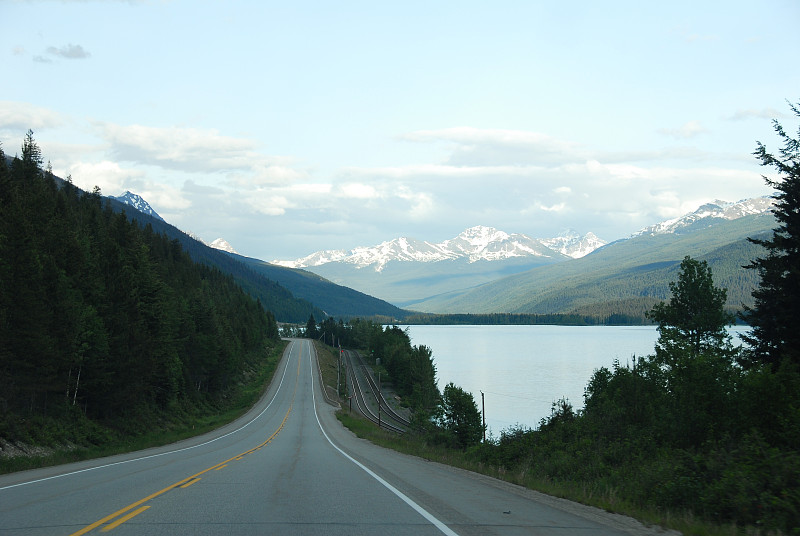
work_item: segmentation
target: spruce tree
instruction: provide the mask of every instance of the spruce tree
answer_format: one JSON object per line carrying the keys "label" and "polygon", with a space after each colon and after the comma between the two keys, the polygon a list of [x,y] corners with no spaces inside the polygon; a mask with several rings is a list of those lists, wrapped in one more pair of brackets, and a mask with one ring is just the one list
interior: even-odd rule
{"label": "spruce tree", "polygon": [[[785,359],[800,365],[800,128],[797,138],[792,138],[778,121],[773,120],[774,129],[783,143],[777,155],[770,153],[762,143],[758,142],[754,155],[761,161],[761,165],[774,168],[778,175],[777,179],[764,178],[767,184],[775,189],[775,206],[773,211],[778,224],[771,238],[763,240],[753,239],[749,240],[766,248],[766,255],[753,261],[747,268],[757,270],[761,278],[759,287],[753,292],[754,306],[745,311],[745,319],[752,327],[752,334],[745,338],[752,350],[742,364],[749,366],[767,364],[774,369]],[[800,117],[800,108],[790,103],[790,107],[795,116]]]}
{"label": "spruce tree", "polygon": [[730,352],[729,336],[725,328],[732,323],[733,317],[723,311],[726,300],[726,289],[714,286],[711,270],[706,261],[699,261],[687,256],[681,263],[678,281],[669,284],[672,295],[669,303],[662,302],[654,306],[647,316],[658,324],[659,338],[656,347],[656,355],[669,366],[674,366],[678,362],[687,358],[695,358],[702,354],[725,354]]}

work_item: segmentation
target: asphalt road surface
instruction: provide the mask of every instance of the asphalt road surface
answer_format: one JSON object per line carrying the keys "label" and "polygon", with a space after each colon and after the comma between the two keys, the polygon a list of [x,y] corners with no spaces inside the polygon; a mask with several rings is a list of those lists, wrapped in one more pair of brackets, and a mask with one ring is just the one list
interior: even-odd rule
{"label": "asphalt road surface", "polygon": [[266,396],[246,416],[216,432],[160,448],[108,458],[0,476],[0,534],[27,535],[72,535],[89,534],[134,535],[213,534],[238,535],[285,534],[477,535],[494,534],[612,535],[625,534],[661,534],[630,519],[554,498],[479,475],[386,450],[355,437],[335,419],[334,408],[323,400],[313,345],[307,340],[292,340]]}

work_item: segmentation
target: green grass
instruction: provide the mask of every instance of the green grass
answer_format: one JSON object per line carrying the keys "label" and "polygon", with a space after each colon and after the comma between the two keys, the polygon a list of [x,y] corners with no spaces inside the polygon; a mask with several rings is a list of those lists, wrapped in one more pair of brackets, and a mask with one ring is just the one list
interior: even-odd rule
{"label": "green grass", "polygon": [[44,446],[49,453],[41,456],[18,456],[0,459],[0,474],[104,457],[168,444],[209,432],[233,421],[244,414],[263,394],[274,374],[287,342],[281,340],[259,367],[249,372],[246,382],[240,383],[227,399],[215,405],[207,404],[200,407],[172,407],[158,414],[150,415],[140,423],[126,422],[126,428],[134,431],[127,433],[91,422],[81,416],[71,415],[68,423],[52,417],[38,419],[36,423],[25,423],[28,428],[35,424],[37,431],[25,444]]}
{"label": "green grass", "polygon": [[732,525],[717,525],[695,516],[690,512],[673,512],[642,508],[625,499],[617,488],[606,485],[602,482],[584,482],[564,480],[558,481],[539,475],[531,461],[511,469],[480,463],[471,451],[454,450],[431,442],[424,437],[410,434],[398,435],[380,429],[371,422],[344,409],[336,413],[340,422],[358,436],[386,448],[432,461],[461,468],[509,482],[554,496],[597,507],[610,512],[630,516],[647,525],[655,525],[679,531],[686,535],[709,536],[737,536],[741,535],[764,536],[780,533],[764,531],[756,527],[743,528]]}

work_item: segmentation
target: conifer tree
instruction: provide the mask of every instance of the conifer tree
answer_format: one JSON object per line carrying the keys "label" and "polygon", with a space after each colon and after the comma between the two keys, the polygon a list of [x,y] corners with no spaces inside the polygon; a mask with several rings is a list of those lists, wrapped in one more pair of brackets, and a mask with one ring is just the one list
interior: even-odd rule
{"label": "conifer tree", "polygon": [[[766,256],[756,259],[747,267],[758,271],[761,278],[759,287],[753,292],[754,307],[745,311],[745,318],[753,328],[752,335],[745,337],[752,350],[743,364],[753,366],[768,364],[774,369],[785,359],[800,365],[800,276],[800,128],[797,138],[792,138],[778,121],[773,120],[774,129],[783,143],[777,155],[770,153],[762,143],[758,142],[754,155],[761,161],[761,165],[774,168],[778,175],[777,179],[764,178],[767,184],[776,189],[774,214],[778,224],[771,238],[763,240],[751,239],[753,243],[763,246],[766,250]],[[790,103],[790,107],[795,116],[800,117],[800,108]]]}
{"label": "conifer tree", "polygon": [[657,356],[666,363],[674,365],[675,361],[687,358],[695,358],[704,353],[718,353],[729,348],[729,336],[725,327],[733,322],[733,317],[725,312],[723,308],[726,301],[726,289],[714,286],[711,271],[706,261],[699,261],[687,256],[681,263],[678,281],[668,284],[672,294],[669,304],[662,302],[654,306],[647,316],[658,324],[659,337],[656,348]]}

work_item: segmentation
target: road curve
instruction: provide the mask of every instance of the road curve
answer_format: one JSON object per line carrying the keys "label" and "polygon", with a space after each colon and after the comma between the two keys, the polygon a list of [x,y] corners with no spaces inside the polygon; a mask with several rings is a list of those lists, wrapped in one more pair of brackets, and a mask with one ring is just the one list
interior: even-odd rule
{"label": "road curve", "polygon": [[572,534],[603,535],[660,533],[633,520],[525,490],[487,477],[392,452],[357,438],[337,422],[333,408],[323,401],[313,346],[308,340],[292,340],[267,394],[246,416],[215,432],[168,446],[120,456],[0,476],[0,534],[29,535],[52,534],[75,535],[88,534],[135,535],[210,534],[251,535],[264,534],[460,534]]}

